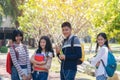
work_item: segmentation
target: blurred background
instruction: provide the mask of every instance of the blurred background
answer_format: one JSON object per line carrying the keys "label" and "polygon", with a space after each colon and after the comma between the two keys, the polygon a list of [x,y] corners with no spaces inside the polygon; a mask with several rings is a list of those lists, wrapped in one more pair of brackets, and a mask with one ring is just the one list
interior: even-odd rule
{"label": "blurred background", "polygon": [[[0,0],[0,75],[3,80],[9,80],[10,76],[5,72],[6,54],[9,50],[9,45],[13,42],[11,41],[12,35],[12,31],[16,29],[21,29],[24,33],[24,39],[23,43],[27,45],[29,48],[30,56],[33,54],[37,47],[39,38],[43,35],[45,35],[49,36],[53,44],[53,48],[55,44],[61,44],[62,39],[64,38],[62,34],[61,28],[61,24],[66,21],[70,22],[73,28],[73,34],[77,35],[82,43],[84,44],[85,50],[85,62],[80,66],[78,66],[78,73],[76,79],[77,80],[95,80],[94,73],[94,68],[91,67],[87,61],[88,58],[90,58],[95,55],[96,37],[97,34],[101,32],[105,32],[107,35],[109,40],[110,46],[117,60],[118,65],[116,73],[117,78],[112,80],[120,80],[118,77],[120,76],[120,0]],[[60,66],[57,58],[54,58],[53,60],[50,77],[51,80],[59,80],[59,68]]]}

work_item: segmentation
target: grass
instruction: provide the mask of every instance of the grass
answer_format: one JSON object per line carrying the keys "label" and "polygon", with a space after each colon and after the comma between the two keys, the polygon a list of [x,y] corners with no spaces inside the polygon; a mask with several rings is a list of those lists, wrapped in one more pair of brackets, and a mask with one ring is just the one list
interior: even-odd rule
{"label": "grass", "polygon": [[[51,72],[58,74],[57,73],[59,74],[60,72],[60,63],[58,62],[58,58],[57,57],[53,58],[53,59],[50,71]],[[95,77],[88,75],[84,73],[81,73],[77,72],[76,79],[77,80],[81,79],[82,80],[86,80],[84,79],[89,80],[95,80]],[[120,48],[120,44],[110,44],[110,45],[113,50],[114,55],[116,56],[120,56],[120,55],[119,51],[120,53],[120,49],[117,48]],[[94,53],[92,54],[85,54],[85,60],[87,60],[87,59],[92,57],[96,54]],[[86,43],[88,44],[84,44],[84,45],[87,51],[89,49],[90,43]],[[35,49],[34,48],[30,48],[31,51],[29,52],[34,53]],[[120,71],[120,63],[117,68],[118,71]],[[95,49],[95,45],[94,43],[92,48]]]}
{"label": "grass", "polygon": [[[112,49],[112,51],[115,57],[119,57],[120,55],[120,51],[119,47],[120,49],[120,44],[110,44],[110,45]],[[91,58],[96,54],[94,53],[90,54],[86,54],[85,56],[85,60],[88,60],[86,59]],[[117,71],[120,71],[120,64],[118,64],[117,69]],[[87,46],[87,44],[84,45]]]}
{"label": "grass", "polygon": [[[59,73],[60,71],[60,65],[57,58],[54,58],[52,64],[51,71],[54,72]],[[119,54],[120,50],[120,49],[117,48],[120,48],[120,44],[110,44],[111,48],[113,48],[113,52],[115,56],[120,56],[120,52]],[[86,74],[81,73],[77,73],[77,78],[81,77],[83,76],[81,75],[85,75],[83,77],[86,76],[93,78],[92,80],[94,80],[94,77],[90,76]],[[85,54],[85,60],[87,60],[87,59],[92,57],[96,54],[95,53],[93,54]],[[86,43],[85,45],[84,43],[85,48],[90,46],[90,43]],[[120,63],[117,68],[118,71],[120,71]],[[93,45],[94,48],[95,44],[95,42]]]}
{"label": "grass", "polygon": [[56,73],[60,72],[60,63],[58,62],[58,58],[53,58],[51,67],[50,71],[52,72],[56,72]]}
{"label": "grass", "polygon": [[[54,57],[56,58],[53,58],[51,67],[50,72],[60,73],[60,64],[58,60],[58,58]],[[95,77],[88,75],[84,73],[77,72],[76,79],[77,80],[81,80],[79,79],[84,80],[95,80]]]}
{"label": "grass", "polygon": [[118,64],[117,67],[117,71],[120,71],[120,64]]}
{"label": "grass", "polygon": [[[111,46],[120,47],[120,44],[116,43],[110,43],[109,45]],[[90,45],[91,43],[85,43],[83,44],[86,45]],[[92,43],[93,45],[94,46],[96,46],[96,43]]]}
{"label": "grass", "polygon": [[[112,49],[113,54],[116,56],[120,56],[120,44],[109,44],[111,49]],[[90,43],[85,43],[84,46],[87,51],[88,51],[89,47],[90,47]],[[88,58],[95,55],[95,53],[93,53],[89,55],[86,53],[85,57],[86,55],[86,58]],[[92,49],[93,50],[95,51],[95,48],[96,44],[94,43],[93,42]]]}
{"label": "grass", "polygon": [[[53,58],[53,59],[51,67],[50,72],[60,73],[60,63],[58,62],[58,58],[57,57]],[[95,77],[88,75],[84,73],[81,73],[77,72],[76,79],[77,80],[81,80],[79,79],[84,80],[95,80]],[[120,56],[120,52],[119,54],[120,50],[119,47],[120,49],[120,44],[110,44],[111,48],[112,47],[114,55],[116,56]],[[87,60],[87,59],[92,57],[96,54],[95,53],[93,54],[85,54],[85,60]],[[29,51],[31,54],[32,55],[36,49],[37,48],[30,48]],[[88,43],[84,45],[85,47],[85,48],[90,46],[90,43]],[[118,64],[117,69],[117,71],[120,71],[120,64]],[[95,44],[93,44],[93,49],[95,46]],[[3,57],[6,55],[1,56]]]}

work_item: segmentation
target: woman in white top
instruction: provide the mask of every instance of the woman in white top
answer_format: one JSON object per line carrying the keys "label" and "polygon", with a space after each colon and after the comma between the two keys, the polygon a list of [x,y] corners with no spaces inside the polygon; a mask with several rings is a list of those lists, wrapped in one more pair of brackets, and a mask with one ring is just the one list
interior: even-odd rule
{"label": "woman in white top", "polygon": [[[103,60],[103,61],[106,67],[107,63],[108,53],[109,48],[110,49],[108,44],[108,40],[106,34],[104,33],[99,33],[97,37],[97,44],[96,49],[97,55],[90,60],[92,65],[96,67],[95,73],[96,77],[96,80],[107,80],[107,76],[108,77],[104,67],[101,60]],[[97,49],[100,48],[99,50]]]}

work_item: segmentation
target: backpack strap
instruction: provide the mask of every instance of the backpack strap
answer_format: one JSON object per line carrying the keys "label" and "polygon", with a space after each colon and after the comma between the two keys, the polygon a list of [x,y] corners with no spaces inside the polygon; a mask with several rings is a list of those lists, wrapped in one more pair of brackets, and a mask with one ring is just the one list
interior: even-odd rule
{"label": "backpack strap", "polygon": [[101,61],[104,67],[105,71],[106,75],[107,74],[106,67],[103,60],[101,58]]}
{"label": "backpack strap", "polygon": [[105,69],[105,65],[103,60],[101,58],[101,61]]}
{"label": "backpack strap", "polygon": [[14,52],[15,50],[15,54],[18,61],[19,58],[19,54],[15,49],[15,45],[14,44],[12,45]]}
{"label": "backpack strap", "polygon": [[73,54],[74,52],[74,47],[73,49],[74,45],[74,40],[76,36],[73,36],[71,40],[71,47]]}

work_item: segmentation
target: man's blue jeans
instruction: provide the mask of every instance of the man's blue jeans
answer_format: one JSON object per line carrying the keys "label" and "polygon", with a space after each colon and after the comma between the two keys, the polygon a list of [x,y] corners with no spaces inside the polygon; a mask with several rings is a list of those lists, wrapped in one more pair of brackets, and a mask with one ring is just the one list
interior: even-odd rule
{"label": "man's blue jeans", "polygon": [[62,69],[60,73],[61,80],[75,80],[76,72],[78,71],[74,70],[66,70]]}
{"label": "man's blue jeans", "polygon": [[48,72],[42,72],[34,71],[33,75],[32,73],[33,80],[47,80],[48,78]]}

